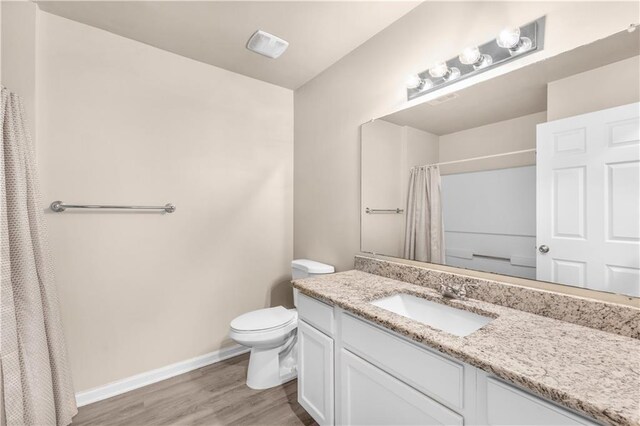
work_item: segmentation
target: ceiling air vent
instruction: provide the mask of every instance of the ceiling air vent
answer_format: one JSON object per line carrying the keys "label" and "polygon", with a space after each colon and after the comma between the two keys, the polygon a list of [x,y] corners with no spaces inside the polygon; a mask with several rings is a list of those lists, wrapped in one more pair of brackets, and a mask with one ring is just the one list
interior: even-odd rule
{"label": "ceiling air vent", "polygon": [[290,44],[286,41],[278,37],[261,30],[258,30],[252,35],[247,44],[247,48],[252,51],[267,57],[275,59],[282,55]]}
{"label": "ceiling air vent", "polygon": [[452,94],[445,95],[435,99],[428,102],[429,105],[438,105],[448,101],[456,98],[460,96],[456,93],[450,93]]}

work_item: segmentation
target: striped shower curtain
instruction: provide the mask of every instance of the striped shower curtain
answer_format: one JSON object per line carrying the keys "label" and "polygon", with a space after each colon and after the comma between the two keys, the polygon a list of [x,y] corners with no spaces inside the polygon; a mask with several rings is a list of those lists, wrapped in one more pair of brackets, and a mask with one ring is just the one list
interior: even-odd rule
{"label": "striped shower curtain", "polygon": [[45,236],[43,210],[36,173],[34,149],[26,127],[21,99],[3,87],[1,91],[0,119],[2,148],[0,152],[0,236],[1,240],[0,305],[0,424],[5,425],[68,425],[77,411],[68,363],[51,262]]}
{"label": "striped shower curtain", "polygon": [[403,257],[407,259],[440,264],[445,264],[445,247],[441,197],[441,180],[438,166],[423,166],[411,168],[406,207],[405,224],[405,233]]}

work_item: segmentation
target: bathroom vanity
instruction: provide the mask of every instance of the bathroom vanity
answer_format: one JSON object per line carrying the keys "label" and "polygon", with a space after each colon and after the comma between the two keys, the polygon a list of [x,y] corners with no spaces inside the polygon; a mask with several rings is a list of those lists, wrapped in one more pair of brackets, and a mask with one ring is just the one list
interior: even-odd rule
{"label": "bathroom vanity", "polygon": [[[299,317],[298,400],[319,424],[424,424],[557,425],[640,424],[640,362],[631,355],[640,353],[640,340],[472,299],[462,301],[445,299],[432,288],[354,270],[325,277],[294,281]],[[445,309],[430,317],[429,311],[439,307]],[[438,318],[448,318],[438,325]]]}
{"label": "bathroom vanity", "polygon": [[[621,31],[593,43],[454,90],[462,56],[441,64],[443,72],[423,71],[408,85],[408,99],[423,98],[361,125],[361,162],[360,251],[372,257],[356,256],[355,270],[313,279],[295,280],[299,318],[298,401],[320,424],[573,425],[607,424],[640,426],[640,230],[638,226],[640,167],[640,104],[636,94],[640,37],[632,31]],[[581,290],[542,291],[539,281],[549,282],[548,290],[577,285]],[[379,259],[379,255],[403,259],[402,264]],[[507,284],[499,276],[507,275],[523,286]],[[432,269],[436,263],[455,273]],[[495,280],[476,278],[487,274],[491,273]],[[467,296],[463,301],[442,296]],[[495,44],[481,46],[487,53]]]}

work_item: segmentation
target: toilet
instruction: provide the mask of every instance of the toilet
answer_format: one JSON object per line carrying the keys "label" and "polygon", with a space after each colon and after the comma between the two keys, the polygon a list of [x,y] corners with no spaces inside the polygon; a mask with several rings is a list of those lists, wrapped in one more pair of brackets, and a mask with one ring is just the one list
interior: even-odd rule
{"label": "toilet", "polygon": [[[288,309],[281,306],[252,311],[241,315],[231,321],[229,337],[240,344],[251,348],[246,384],[253,389],[265,389],[277,386],[297,377],[296,365],[297,361],[297,331],[298,317],[296,309]],[[333,273],[335,267],[307,259],[292,260],[292,278],[297,279]],[[294,305],[297,292],[294,288]]]}

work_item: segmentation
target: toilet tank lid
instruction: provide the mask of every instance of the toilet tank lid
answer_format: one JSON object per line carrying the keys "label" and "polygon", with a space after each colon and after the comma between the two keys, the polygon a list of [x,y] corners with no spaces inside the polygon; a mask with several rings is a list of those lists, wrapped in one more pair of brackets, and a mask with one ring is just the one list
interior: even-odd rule
{"label": "toilet tank lid", "polygon": [[295,269],[301,270],[311,274],[325,274],[334,273],[335,271],[334,267],[330,265],[324,264],[316,261],[305,259],[297,259],[292,261],[292,267]]}

